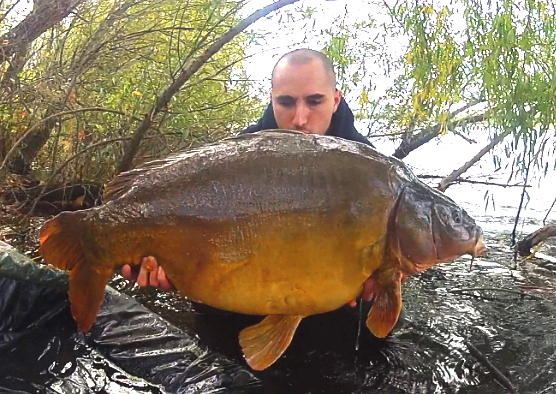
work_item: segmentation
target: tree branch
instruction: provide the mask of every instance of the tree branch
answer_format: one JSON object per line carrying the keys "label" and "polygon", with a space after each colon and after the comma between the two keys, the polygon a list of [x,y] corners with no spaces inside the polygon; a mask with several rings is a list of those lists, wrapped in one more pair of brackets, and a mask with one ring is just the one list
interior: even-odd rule
{"label": "tree branch", "polygon": [[50,183],[54,178],[57,175],[72,161],[77,157],[90,150],[95,148],[115,142],[127,140],[132,137],[120,137],[112,139],[101,141],[87,146],[67,159],[57,168],[52,173],[45,183],[44,182],[43,188],[36,199],[31,209],[28,214],[31,217],[39,201],[46,191]]}
{"label": "tree branch", "polygon": [[[404,140],[392,155],[399,159],[405,158],[409,153],[435,138],[441,133],[441,124],[437,124],[432,127],[421,131],[409,140]],[[488,112],[464,118],[456,121],[450,122],[446,126],[448,130],[452,131],[456,128],[464,124],[472,124],[481,122],[487,119]],[[451,118],[464,110],[465,109],[459,109],[450,115]]]}
{"label": "tree branch", "polygon": [[494,137],[490,143],[478,152],[472,159],[467,162],[461,167],[452,172],[450,175],[441,180],[441,181],[437,187],[437,189],[443,192],[448,188],[451,183],[452,183],[477,162],[496,145],[500,142],[510,133],[510,129]]}
{"label": "tree branch", "polygon": [[[507,184],[492,182],[483,181],[479,181],[463,178],[458,177],[451,182],[454,183],[465,183],[478,184],[494,186],[507,187],[532,187],[531,185],[515,184]],[[444,176],[432,175],[418,175],[418,178],[429,179],[438,179],[436,178],[444,179]]]}
{"label": "tree branch", "polygon": [[477,358],[494,376],[495,380],[496,380],[505,388],[511,393],[517,393],[516,389],[515,389],[510,381],[491,363],[489,361],[479,350],[470,343],[466,341],[466,346],[467,346],[471,354]]}
{"label": "tree branch", "polygon": [[29,137],[29,135],[37,130],[44,123],[59,117],[67,115],[74,114],[82,112],[94,111],[101,112],[108,112],[123,115],[127,115],[120,111],[99,107],[87,107],[68,111],[60,112],[49,116],[41,120],[27,130],[23,136],[16,141],[7,154],[0,166],[0,174],[4,170],[6,165],[15,153],[17,148],[21,145],[24,140]]}
{"label": "tree branch", "polygon": [[71,13],[71,11],[85,0],[50,0],[41,4],[20,23],[0,38],[0,64],[4,62],[18,51],[19,46],[24,46],[32,42],[49,29],[60,22]]}
{"label": "tree branch", "polygon": [[556,236],[556,226],[552,225],[548,225],[528,235],[523,239],[516,244],[515,248],[520,256],[529,256],[531,253],[531,248],[551,237]]}
{"label": "tree branch", "polygon": [[143,121],[134,132],[133,137],[126,149],[122,159],[117,169],[117,174],[131,169],[133,160],[139,149],[140,144],[146,132],[149,128],[155,116],[169,103],[171,99],[190,78],[195,73],[216,53],[227,43],[253,23],[259,19],[274,11],[300,0],[281,0],[258,10],[240,22],[217,40],[201,55],[184,70],[156,101],[153,107],[145,117]]}

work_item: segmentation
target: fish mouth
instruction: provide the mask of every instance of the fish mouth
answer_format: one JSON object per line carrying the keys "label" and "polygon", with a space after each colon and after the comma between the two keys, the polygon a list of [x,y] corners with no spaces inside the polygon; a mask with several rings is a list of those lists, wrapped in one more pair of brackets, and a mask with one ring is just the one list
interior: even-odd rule
{"label": "fish mouth", "polygon": [[486,245],[485,245],[483,237],[483,233],[481,232],[477,238],[477,240],[473,249],[469,254],[471,255],[471,264],[468,268],[473,269],[473,262],[475,261],[475,257],[477,256],[481,256],[486,249]]}
{"label": "fish mouth", "polygon": [[482,232],[481,232],[479,236],[478,236],[473,249],[470,253],[471,257],[470,269],[474,268],[473,267],[473,264],[476,256],[481,256],[486,249],[487,249],[485,243],[484,245],[484,240]]}
{"label": "fish mouth", "polygon": [[487,248],[485,244],[484,243],[484,239],[483,234],[480,234],[474,246],[474,248],[471,254],[473,257],[480,256],[485,252]]}

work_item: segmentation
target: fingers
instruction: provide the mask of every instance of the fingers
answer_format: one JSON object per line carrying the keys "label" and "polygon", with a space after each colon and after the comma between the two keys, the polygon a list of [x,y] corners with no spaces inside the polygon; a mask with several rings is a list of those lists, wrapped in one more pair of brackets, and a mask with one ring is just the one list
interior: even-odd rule
{"label": "fingers", "polygon": [[167,291],[174,289],[173,285],[167,278],[163,268],[158,266],[156,259],[152,256],[142,258],[138,275],[135,278],[130,265],[124,265],[122,268],[122,276],[126,279],[132,281],[136,279],[137,284],[141,287],[153,286]]}
{"label": "fingers", "polygon": [[133,279],[131,273],[131,266],[127,264],[122,267],[121,272],[122,276],[127,280],[131,280]]}
{"label": "fingers", "polygon": [[162,267],[159,267],[157,275],[157,279],[159,284],[163,289],[167,291],[172,289],[173,285],[171,284],[167,278],[165,273]]}
{"label": "fingers", "polygon": [[148,278],[149,274],[146,265],[147,261],[146,257],[142,259],[139,274],[137,278],[137,284],[141,287],[147,286],[148,284]]}
{"label": "fingers", "polygon": [[350,301],[349,301],[348,305],[353,308],[354,307],[358,306],[357,305],[357,303],[355,299],[354,299]]}
{"label": "fingers", "polygon": [[[156,260],[153,256],[150,256],[142,258],[139,274],[137,278],[137,284],[142,287],[151,285],[154,286],[158,286],[158,282],[156,279],[156,271],[158,266]],[[155,283],[153,283],[153,278],[154,280]]]}
{"label": "fingers", "polygon": [[365,301],[371,301],[375,295],[377,288],[375,277],[371,276],[364,282],[363,287],[362,294],[361,292],[360,298]]}
{"label": "fingers", "polygon": [[157,268],[161,269],[161,267],[159,268],[156,259],[152,256],[150,256],[146,258],[145,268],[149,271],[149,277],[150,285],[154,287],[159,287],[159,283],[158,279]]}

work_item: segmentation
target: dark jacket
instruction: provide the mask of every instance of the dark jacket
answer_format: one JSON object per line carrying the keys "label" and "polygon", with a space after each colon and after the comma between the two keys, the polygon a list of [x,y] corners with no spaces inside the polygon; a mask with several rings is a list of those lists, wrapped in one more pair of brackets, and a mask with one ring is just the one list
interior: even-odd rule
{"label": "dark jacket", "polygon": [[[341,98],[340,104],[332,117],[330,126],[325,135],[335,136],[354,141],[361,142],[374,147],[367,139],[357,131],[354,125],[354,116],[351,110],[343,98]],[[273,129],[279,129],[274,116],[272,102],[267,107],[262,117],[257,123],[250,126],[240,132],[239,134],[244,134]]]}

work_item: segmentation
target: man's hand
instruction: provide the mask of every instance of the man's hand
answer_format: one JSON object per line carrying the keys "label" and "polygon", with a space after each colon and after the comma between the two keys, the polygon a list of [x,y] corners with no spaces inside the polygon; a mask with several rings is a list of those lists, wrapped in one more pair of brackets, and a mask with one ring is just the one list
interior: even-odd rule
{"label": "man's hand", "polygon": [[151,286],[159,288],[168,291],[173,290],[174,286],[168,280],[162,267],[159,267],[154,256],[149,256],[142,259],[138,274],[132,271],[131,265],[123,265],[121,272],[124,279],[131,281],[136,281],[140,287]]}
{"label": "man's hand", "polygon": [[[370,301],[373,299],[376,288],[375,280],[373,277],[369,277],[364,283],[363,285],[363,289],[359,297],[360,298],[365,301]],[[348,301],[348,305],[353,308],[357,305],[357,303],[356,299],[355,299]]]}

